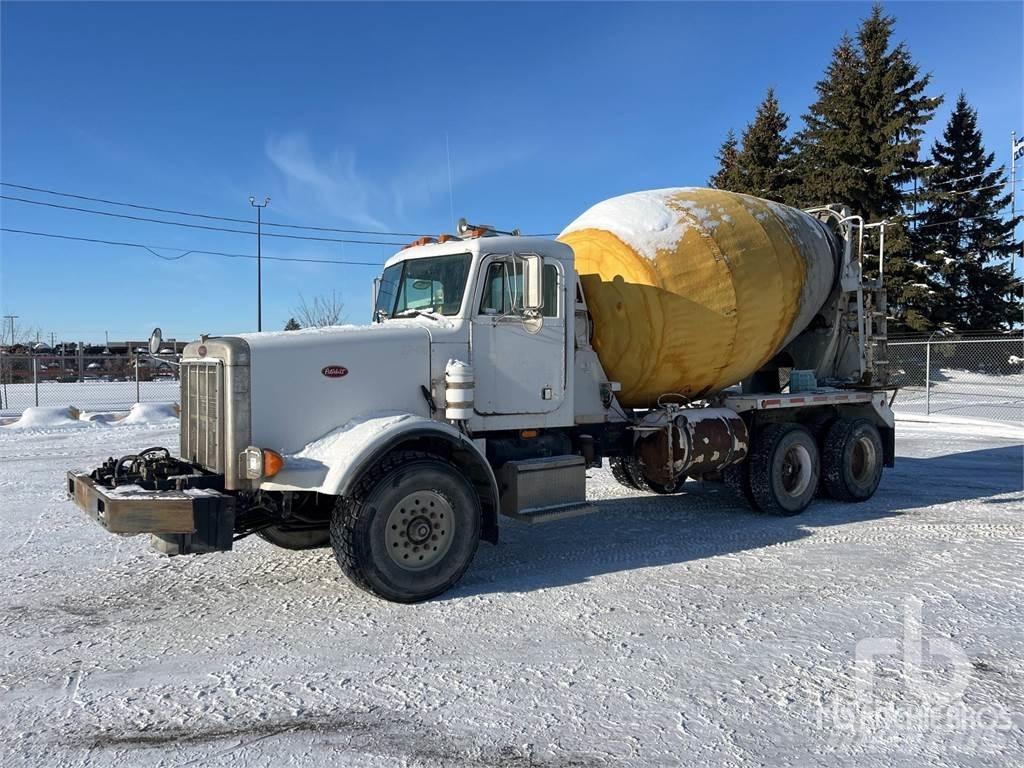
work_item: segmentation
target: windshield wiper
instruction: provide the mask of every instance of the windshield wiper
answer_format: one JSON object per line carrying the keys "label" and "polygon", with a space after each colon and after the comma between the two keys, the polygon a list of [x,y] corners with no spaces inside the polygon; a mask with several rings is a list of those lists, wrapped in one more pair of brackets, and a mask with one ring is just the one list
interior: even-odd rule
{"label": "windshield wiper", "polygon": [[395,314],[393,318],[402,318],[420,316],[425,316],[435,320],[439,320],[438,316],[432,311],[428,311],[417,309],[407,309]]}

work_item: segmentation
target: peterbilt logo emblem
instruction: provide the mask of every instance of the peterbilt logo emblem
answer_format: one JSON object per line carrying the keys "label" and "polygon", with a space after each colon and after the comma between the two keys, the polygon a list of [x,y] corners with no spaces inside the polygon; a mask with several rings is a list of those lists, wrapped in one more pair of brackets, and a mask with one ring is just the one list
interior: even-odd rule
{"label": "peterbilt logo emblem", "polygon": [[322,375],[329,378],[340,378],[345,376],[349,373],[346,367],[338,365],[328,365],[321,369]]}

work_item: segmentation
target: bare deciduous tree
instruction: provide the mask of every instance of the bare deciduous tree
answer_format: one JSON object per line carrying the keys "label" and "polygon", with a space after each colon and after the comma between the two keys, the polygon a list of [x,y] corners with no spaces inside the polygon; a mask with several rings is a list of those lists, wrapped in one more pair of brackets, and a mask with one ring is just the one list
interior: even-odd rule
{"label": "bare deciduous tree", "polygon": [[0,346],[11,346],[19,344],[30,345],[42,339],[42,332],[39,326],[31,325],[27,324],[14,326],[14,339],[11,338],[11,328],[10,321],[5,318],[0,318]]}
{"label": "bare deciduous tree", "polygon": [[324,294],[313,297],[312,301],[308,301],[300,292],[300,303],[294,310],[294,314],[303,328],[307,328],[337,325],[345,321],[347,317],[344,313],[344,303],[340,300],[335,291],[331,291],[330,295]]}

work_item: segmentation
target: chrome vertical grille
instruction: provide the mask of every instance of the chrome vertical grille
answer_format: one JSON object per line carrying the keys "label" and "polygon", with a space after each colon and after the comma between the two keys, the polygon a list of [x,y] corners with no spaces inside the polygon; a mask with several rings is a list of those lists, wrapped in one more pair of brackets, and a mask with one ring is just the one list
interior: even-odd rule
{"label": "chrome vertical grille", "polygon": [[223,441],[223,366],[219,360],[207,362],[188,362],[182,364],[181,371],[182,390],[181,395],[181,453],[183,458],[217,472],[224,472]]}

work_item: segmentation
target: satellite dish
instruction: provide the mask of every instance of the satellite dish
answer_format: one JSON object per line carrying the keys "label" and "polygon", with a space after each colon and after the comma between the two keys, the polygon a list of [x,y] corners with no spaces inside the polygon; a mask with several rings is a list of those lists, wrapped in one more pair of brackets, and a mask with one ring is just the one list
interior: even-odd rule
{"label": "satellite dish", "polygon": [[162,333],[160,328],[156,327],[152,332],[149,341],[149,350],[150,354],[157,354],[162,343]]}

